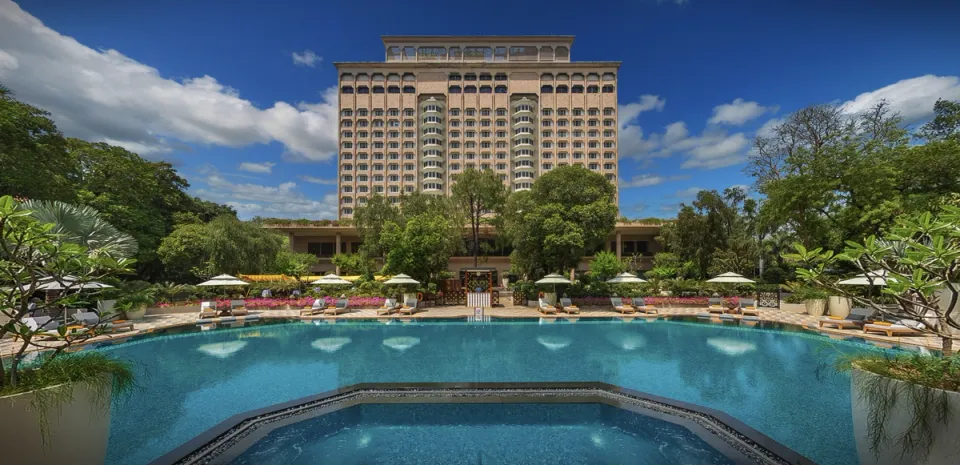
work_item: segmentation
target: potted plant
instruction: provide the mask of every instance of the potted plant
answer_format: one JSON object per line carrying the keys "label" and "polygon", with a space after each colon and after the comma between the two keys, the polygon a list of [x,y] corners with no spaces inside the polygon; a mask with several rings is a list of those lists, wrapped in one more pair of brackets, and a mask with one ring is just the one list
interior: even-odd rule
{"label": "potted plant", "polygon": [[117,299],[116,309],[124,312],[126,318],[130,320],[137,320],[141,319],[145,316],[147,308],[155,303],[156,292],[154,288],[150,287],[144,287],[137,289],[126,290],[121,297]]}
{"label": "potted plant", "polygon": [[[858,243],[849,241],[843,252],[837,256],[819,251],[809,251],[797,246],[799,258],[808,265],[797,270],[797,275],[806,282],[846,296],[857,306],[872,308],[882,318],[913,328],[917,334],[939,337],[943,354],[917,354],[898,357],[873,354],[855,356],[844,360],[841,368],[850,371],[853,399],[854,431],[861,463],[870,465],[933,464],[960,463],[960,451],[955,440],[960,434],[960,358],[955,352],[955,341],[960,338],[960,322],[957,313],[960,300],[960,208],[946,205],[938,216],[928,213],[900,218],[883,238],[871,236]],[[824,273],[838,260],[849,262],[876,287],[880,287],[880,294],[858,295],[837,284],[837,278]],[[885,305],[891,298],[897,305]]]}
{"label": "potted plant", "polygon": [[799,289],[797,293],[802,300],[807,313],[812,316],[818,317],[824,315],[827,306],[828,292],[818,288],[810,286],[806,286]]}
{"label": "potted plant", "polygon": [[[80,245],[66,241],[63,235],[31,216],[31,212],[9,196],[0,197],[0,272],[6,282],[0,288],[0,313],[4,322],[0,327],[0,340],[10,335],[14,342],[9,359],[0,364],[0,435],[6,444],[16,445],[4,448],[4,463],[103,463],[106,454],[111,398],[129,392],[133,386],[133,373],[129,365],[96,352],[68,353],[72,347],[104,332],[104,323],[79,329],[60,324],[65,309],[86,304],[81,299],[98,296],[93,281],[129,272],[132,260],[113,256],[108,252],[95,253]],[[35,293],[49,291],[47,299],[34,298]],[[29,360],[34,351],[43,351],[41,355]],[[82,294],[71,289],[85,289]]]}
{"label": "potted plant", "polygon": [[840,295],[830,295],[827,306],[831,316],[843,318],[847,317],[849,315],[851,307],[851,301],[848,297]]}

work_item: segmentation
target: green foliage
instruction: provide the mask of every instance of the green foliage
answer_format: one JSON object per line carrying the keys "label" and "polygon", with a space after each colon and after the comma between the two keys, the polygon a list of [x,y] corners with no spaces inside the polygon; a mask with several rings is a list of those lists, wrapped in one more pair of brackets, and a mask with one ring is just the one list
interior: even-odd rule
{"label": "green foliage", "polygon": [[467,215],[471,229],[471,253],[474,258],[474,266],[479,265],[479,256],[483,251],[480,246],[480,228],[484,225],[498,225],[509,192],[497,174],[490,170],[478,171],[469,167],[465,171],[455,176],[455,183],[452,189],[452,197],[455,204],[461,211]]}
{"label": "green foliage", "polygon": [[318,257],[312,254],[308,253],[295,252],[290,249],[288,241],[285,237],[284,243],[277,254],[274,269],[282,274],[294,277],[298,279],[303,275],[307,275],[315,264],[319,261]]}
{"label": "green foliage", "polygon": [[[664,224],[657,240],[670,252],[678,256],[681,263],[689,263],[692,267],[674,272],[675,276],[691,274],[695,277],[702,278],[731,271],[748,276],[753,276],[759,253],[758,236],[762,236],[756,216],[756,202],[747,198],[742,189],[730,188],[721,193],[714,191],[700,191],[692,205],[683,205],[675,222]],[[668,268],[656,273],[667,273],[675,270]],[[665,278],[668,274],[654,274]]]}
{"label": "green foliage", "polygon": [[92,207],[73,205],[58,201],[28,200],[23,202],[23,208],[30,210],[35,218],[42,223],[55,224],[53,232],[60,235],[62,240],[86,247],[91,254],[103,254],[117,258],[132,258],[137,252],[137,243],[130,235],[120,231],[108,222]]}
{"label": "green foliage", "polygon": [[66,149],[65,139],[49,116],[48,112],[18,101],[8,90],[4,89],[0,92],[0,164],[3,168],[0,172],[0,193],[31,199],[75,201],[75,192],[71,185],[71,177],[74,173],[74,163]]}
{"label": "green foliage", "polygon": [[407,219],[402,226],[392,221],[385,224],[381,240],[383,249],[388,251],[385,261],[384,272],[391,274],[404,273],[423,283],[436,279],[439,274],[446,269],[450,258],[462,250],[463,245],[459,232],[462,223],[457,223],[440,211],[433,211],[419,214]]}
{"label": "green foliage", "polygon": [[375,261],[363,253],[352,253],[354,254],[341,253],[333,256],[331,261],[333,265],[339,268],[342,275],[373,275],[376,266]]}
{"label": "green foliage", "polygon": [[[170,235],[163,239],[157,252],[170,275],[176,276],[179,281],[195,281],[199,278],[223,273],[232,274],[259,274],[271,272],[281,272],[278,268],[278,255],[287,249],[285,238],[276,232],[263,228],[256,223],[240,221],[231,216],[221,216],[206,224],[201,225],[191,224],[180,225]],[[301,265],[308,260],[297,255],[284,255],[281,267],[290,265],[289,260],[304,260],[295,265]]]}
{"label": "green foliage", "polygon": [[518,274],[535,277],[554,271],[568,269],[577,265],[582,256],[600,246],[613,230],[617,217],[617,208],[614,202],[615,188],[604,176],[577,166],[563,166],[546,173],[535,181],[531,190],[514,193],[509,197],[505,211],[505,234],[515,248],[510,260]]}
{"label": "green foliage", "polygon": [[938,99],[934,106],[935,117],[921,128],[918,135],[923,138],[931,140],[935,140],[956,139],[960,138],[960,101],[951,101]]}
{"label": "green foliage", "polygon": [[614,252],[600,251],[595,254],[593,259],[589,265],[591,276],[598,280],[604,281],[608,280],[625,271],[627,267],[623,260],[619,259]]}
{"label": "green foliage", "polygon": [[659,279],[684,278],[690,276],[694,266],[692,261],[684,261],[676,254],[668,252],[660,252],[654,255],[652,269],[644,273],[648,278]]}
{"label": "green foliage", "polygon": [[[19,338],[12,349],[8,369],[6,363],[0,363],[0,389],[17,387],[20,383],[21,363],[28,348],[48,348],[38,341],[41,330],[32,329],[22,321],[31,310],[29,299],[41,284],[54,283],[66,288],[65,276],[70,276],[72,281],[69,285],[79,287],[86,283],[128,271],[133,262],[127,259],[116,259],[104,254],[91,254],[81,245],[64,241],[62,236],[54,232],[54,225],[39,222],[33,214],[10,196],[2,196],[0,200],[0,274],[6,283],[0,290],[0,313],[5,321],[0,328],[0,340],[9,335],[15,335]],[[61,295],[54,298],[35,302],[36,310],[57,319],[61,317],[65,308],[74,307],[85,298],[95,296],[97,292],[92,290]],[[44,334],[61,340],[52,352],[51,359],[55,358],[72,345],[102,332],[103,327],[95,327],[85,333],[66,339],[66,327],[61,326],[56,334]]]}
{"label": "green foliage", "polygon": [[337,220],[325,219],[320,220],[302,219],[272,218],[274,217],[261,217],[257,216],[252,219],[252,221],[263,225],[283,225],[306,226],[349,226],[354,222],[350,219],[341,219]]}
{"label": "green foliage", "polygon": [[128,283],[123,287],[116,304],[116,309],[122,311],[133,311],[146,308],[155,304],[158,293],[158,287],[142,281],[135,281]]}

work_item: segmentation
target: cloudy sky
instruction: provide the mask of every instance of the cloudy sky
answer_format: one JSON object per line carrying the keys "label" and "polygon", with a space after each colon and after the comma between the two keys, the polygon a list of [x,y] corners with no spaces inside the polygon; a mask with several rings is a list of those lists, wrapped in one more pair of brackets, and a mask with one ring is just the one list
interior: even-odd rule
{"label": "cloudy sky", "polygon": [[364,3],[361,10],[349,2],[184,1],[140,2],[53,0],[0,1],[0,80],[20,99],[49,110],[66,135],[118,144],[149,158],[175,162],[197,196],[235,206],[242,216],[335,218],[336,74],[332,61],[382,61],[381,34],[574,34],[573,60],[622,60],[619,77],[621,210],[628,217],[671,216],[699,190],[752,184],[742,171],[754,134],[807,104],[837,102],[853,114],[884,98],[911,124],[929,119],[936,98],[960,100],[960,2],[924,0],[773,1],[769,0],[613,0],[585,9],[582,2],[493,0],[481,4],[441,1]]}

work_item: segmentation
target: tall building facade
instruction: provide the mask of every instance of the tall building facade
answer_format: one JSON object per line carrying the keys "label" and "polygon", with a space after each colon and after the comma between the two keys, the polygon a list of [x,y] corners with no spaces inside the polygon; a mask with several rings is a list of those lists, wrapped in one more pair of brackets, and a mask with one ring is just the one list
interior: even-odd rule
{"label": "tall building facade", "polygon": [[384,36],[385,62],[335,62],[339,75],[339,217],[348,218],[375,193],[399,201],[400,193],[416,191],[449,196],[455,175],[469,168],[494,170],[513,191],[529,189],[538,176],[563,165],[579,165],[602,174],[616,186],[618,175],[617,62],[575,62],[570,59],[573,36]]}

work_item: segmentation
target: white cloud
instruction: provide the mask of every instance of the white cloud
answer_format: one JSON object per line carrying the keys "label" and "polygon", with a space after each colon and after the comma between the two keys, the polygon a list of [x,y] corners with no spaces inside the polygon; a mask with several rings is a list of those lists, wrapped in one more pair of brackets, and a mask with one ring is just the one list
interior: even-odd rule
{"label": "white cloud", "polygon": [[338,213],[336,193],[325,194],[320,202],[309,198],[299,191],[295,182],[285,182],[275,186],[247,183],[234,183],[214,171],[199,181],[207,186],[194,191],[199,197],[228,205],[236,209],[240,217],[245,218],[256,216],[317,219],[336,218]]}
{"label": "white cloud", "polygon": [[298,177],[302,180],[309,183],[324,185],[337,185],[338,183],[337,178],[320,178],[312,176],[306,175]]}
{"label": "white cloud", "polygon": [[756,135],[762,137],[770,137],[774,136],[774,129],[785,122],[787,118],[772,118],[764,123],[756,132]]}
{"label": "white cloud", "polygon": [[267,174],[272,173],[272,168],[277,164],[269,162],[260,163],[246,162],[242,162],[239,166],[238,170],[254,173],[258,173]]}
{"label": "white cloud", "polygon": [[707,122],[711,124],[739,126],[768,112],[775,112],[780,108],[776,106],[765,107],[754,101],[746,101],[741,98],[737,98],[732,103],[719,105],[714,107],[712,116]]}
{"label": "white cloud", "polygon": [[862,93],[855,98],[842,104],[842,112],[849,114],[855,114],[865,112],[882,100],[886,100],[890,105],[892,111],[899,112],[904,121],[909,124],[923,121],[932,117],[934,104],[939,97],[948,100],[960,100],[960,76],[944,76],[926,75],[918,77],[905,79],[873,91]]}
{"label": "white cloud", "polygon": [[667,182],[689,179],[689,176],[671,176],[667,177],[658,175],[648,174],[641,174],[634,176],[628,180],[625,181],[621,179],[619,186],[621,189],[630,188],[655,186]]}
{"label": "white cloud", "polygon": [[751,188],[747,185],[743,184],[737,184],[729,187],[731,189],[735,189],[740,190],[745,193],[749,193]]}
{"label": "white cloud", "polygon": [[302,52],[293,52],[292,55],[293,63],[298,66],[304,66],[313,68],[318,63],[322,61],[322,57],[318,56],[311,50],[307,49]]}
{"label": "white cloud", "polygon": [[690,187],[676,192],[674,197],[681,198],[691,198],[696,196],[700,191],[704,190],[702,187]]}
{"label": "white cloud", "polygon": [[181,146],[182,142],[237,147],[277,141],[284,145],[288,159],[320,161],[329,159],[337,151],[337,89],[328,89],[316,103],[295,103],[277,102],[264,110],[241,97],[238,91],[222,84],[211,76],[191,77],[179,81],[161,76],[160,71],[111,49],[94,50],[51,29],[12,2],[0,0],[0,64],[3,82],[19,99],[50,111],[61,130],[67,135],[97,141],[108,141],[145,155],[166,154]]}
{"label": "white cloud", "polygon": [[638,118],[642,113],[655,110],[660,111],[665,107],[665,100],[656,95],[642,95],[639,101],[619,106],[619,115],[620,126],[618,142],[620,155],[626,158],[632,157],[641,158],[648,156],[657,148],[658,142],[645,138],[642,127],[638,123]]}
{"label": "white cloud", "polygon": [[694,147],[688,151],[686,160],[682,163],[681,168],[695,168],[714,169],[734,165],[744,161],[746,157],[746,150],[750,144],[750,140],[742,133],[729,135],[724,132],[706,134],[695,138],[687,139]]}
{"label": "white cloud", "polygon": [[632,123],[641,113],[654,110],[661,112],[665,105],[665,100],[656,95],[648,95],[641,96],[639,101],[619,106],[619,119],[623,125]]}

